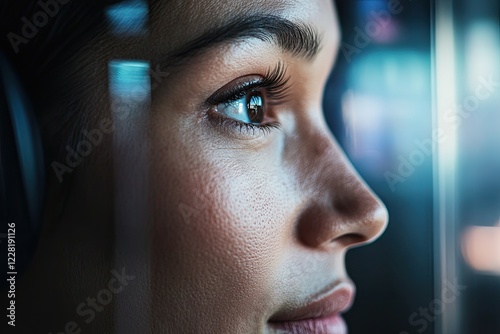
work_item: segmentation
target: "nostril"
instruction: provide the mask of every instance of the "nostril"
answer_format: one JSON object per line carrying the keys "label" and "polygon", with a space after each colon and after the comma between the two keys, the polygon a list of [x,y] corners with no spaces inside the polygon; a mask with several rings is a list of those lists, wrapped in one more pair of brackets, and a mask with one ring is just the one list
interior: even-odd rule
{"label": "nostril", "polygon": [[331,243],[335,243],[339,244],[344,248],[350,248],[358,246],[360,246],[368,241],[366,237],[364,235],[356,233],[349,233],[333,239],[332,238]]}
{"label": "nostril", "polygon": [[388,220],[388,212],[386,207],[381,201],[361,179],[353,186],[344,192],[344,196],[335,198],[333,202],[334,210],[345,219],[345,221],[355,225],[355,232],[363,238],[365,243],[371,242],[380,236],[387,226]]}
{"label": "nostril", "polygon": [[309,247],[316,248],[326,246],[330,247],[334,243],[344,248],[356,247],[374,241],[386,229],[388,218],[388,214],[384,205],[373,196],[370,201],[364,201],[365,207],[361,206],[358,201],[356,206],[345,208],[342,210],[325,204],[313,203],[299,215],[296,227],[297,238],[299,242]]}

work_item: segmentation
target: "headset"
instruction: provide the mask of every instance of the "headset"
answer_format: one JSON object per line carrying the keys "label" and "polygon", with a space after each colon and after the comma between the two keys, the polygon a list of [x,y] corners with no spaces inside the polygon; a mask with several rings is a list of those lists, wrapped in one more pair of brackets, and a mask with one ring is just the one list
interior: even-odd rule
{"label": "headset", "polygon": [[[7,272],[15,272],[18,278],[25,270],[33,256],[37,245],[42,223],[42,212],[45,189],[45,178],[44,163],[41,136],[28,94],[23,87],[21,78],[16,72],[15,68],[4,53],[0,49],[0,224],[0,246],[2,257],[0,261],[2,275],[7,276]],[[1,284],[5,285],[7,280],[5,276]],[[14,267],[7,266],[15,261]],[[15,249],[14,255],[8,250]]]}

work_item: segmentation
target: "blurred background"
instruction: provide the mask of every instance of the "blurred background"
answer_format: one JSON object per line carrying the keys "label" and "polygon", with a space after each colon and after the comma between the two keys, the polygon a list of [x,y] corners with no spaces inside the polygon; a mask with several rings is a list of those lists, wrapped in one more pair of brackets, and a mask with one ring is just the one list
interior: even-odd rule
{"label": "blurred background", "polygon": [[500,6],[498,1],[445,0],[427,1],[398,0],[336,1],[343,32],[342,43],[336,67],[330,78],[324,101],[328,121],[334,133],[357,169],[386,205],[391,216],[387,232],[370,247],[352,250],[347,257],[347,268],[358,289],[356,301],[351,311],[345,315],[352,334],[381,333],[500,334],[500,30],[499,26]]}

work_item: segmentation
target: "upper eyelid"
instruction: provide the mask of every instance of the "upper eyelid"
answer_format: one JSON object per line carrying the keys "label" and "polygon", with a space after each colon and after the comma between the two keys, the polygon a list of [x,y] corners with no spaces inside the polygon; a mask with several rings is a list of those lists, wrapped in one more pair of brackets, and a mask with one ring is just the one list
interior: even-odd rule
{"label": "upper eyelid", "polygon": [[[287,69],[282,62],[280,62],[273,68],[269,68],[265,75],[261,75],[258,79],[243,81],[236,88],[232,88],[229,92],[221,89],[208,98],[207,104],[213,106],[220,103],[227,102],[233,102],[239,98],[244,97],[234,97],[237,95],[242,95],[247,94],[254,89],[265,89],[271,91],[269,95],[273,96],[276,99],[281,99],[285,97],[286,91],[290,88],[288,84],[291,77],[287,75]],[[235,79],[236,80],[240,80],[243,78]]]}
{"label": "upper eyelid", "polygon": [[[213,95],[208,99],[208,103],[214,105],[225,102],[233,102],[249,93],[251,91],[255,89],[260,88],[261,82],[262,84],[262,79],[259,80],[249,81],[242,84],[236,88],[231,91],[233,92],[221,92],[215,96]],[[238,94],[242,96],[237,98],[236,99],[235,95]]]}

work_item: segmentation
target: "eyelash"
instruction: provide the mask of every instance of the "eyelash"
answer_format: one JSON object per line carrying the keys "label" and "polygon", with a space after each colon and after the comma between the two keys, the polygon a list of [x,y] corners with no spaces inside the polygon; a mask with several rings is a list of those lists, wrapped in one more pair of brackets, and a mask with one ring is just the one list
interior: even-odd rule
{"label": "eyelash", "polygon": [[[221,92],[217,92],[208,99],[207,103],[211,109],[221,104],[227,105],[240,99],[253,92],[263,92],[265,100],[265,106],[276,105],[284,102],[288,95],[290,77],[286,77],[286,69],[282,63],[278,63],[274,69],[270,70],[261,78],[256,80],[244,82],[225,91]],[[241,132],[245,131],[254,135],[256,130],[258,130],[265,134],[269,134],[274,129],[280,129],[280,122],[270,122],[263,124],[258,124],[246,123],[223,115],[217,112],[213,112],[210,116],[221,126],[228,126],[235,128]]]}

